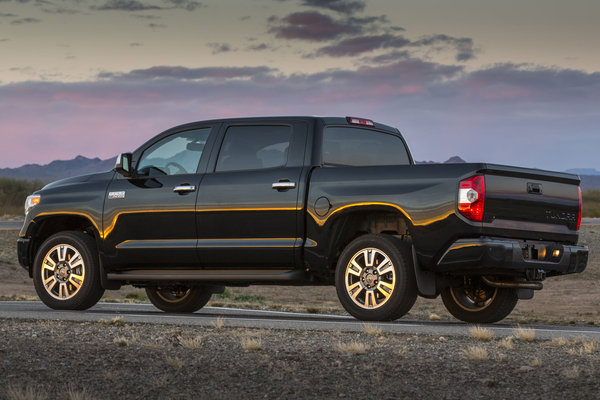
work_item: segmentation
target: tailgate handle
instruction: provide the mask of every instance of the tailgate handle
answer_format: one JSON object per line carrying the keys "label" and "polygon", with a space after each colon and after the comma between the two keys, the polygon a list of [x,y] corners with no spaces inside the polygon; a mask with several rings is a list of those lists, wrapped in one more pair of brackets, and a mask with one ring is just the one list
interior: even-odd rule
{"label": "tailgate handle", "polygon": [[528,193],[541,195],[542,193],[542,185],[538,183],[528,183],[527,185],[527,189]]}

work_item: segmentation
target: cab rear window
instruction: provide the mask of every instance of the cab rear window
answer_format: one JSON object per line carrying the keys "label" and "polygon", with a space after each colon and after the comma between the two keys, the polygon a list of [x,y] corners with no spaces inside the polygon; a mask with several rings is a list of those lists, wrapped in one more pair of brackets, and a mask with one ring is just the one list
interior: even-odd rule
{"label": "cab rear window", "polygon": [[326,127],[323,134],[323,164],[333,166],[369,166],[392,165],[406,165],[410,164],[409,156],[404,143],[399,136],[382,132],[365,129],[350,127]]}

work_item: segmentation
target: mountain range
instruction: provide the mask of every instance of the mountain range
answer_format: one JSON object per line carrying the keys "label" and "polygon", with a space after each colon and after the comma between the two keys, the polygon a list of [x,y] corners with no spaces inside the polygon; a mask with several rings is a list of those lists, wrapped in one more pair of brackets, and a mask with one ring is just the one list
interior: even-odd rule
{"label": "mountain range", "polygon": [[[6,177],[33,180],[38,179],[45,183],[73,176],[95,173],[111,170],[115,166],[116,157],[104,160],[97,158],[88,158],[80,155],[71,160],[56,160],[46,165],[32,164],[27,164],[17,168],[0,168],[0,177]],[[600,189],[600,172],[594,169],[584,168],[579,169],[570,169],[565,172],[577,174],[581,177],[582,181],[581,185],[583,190],[590,189],[596,190]],[[465,163],[466,161],[457,156],[453,156],[443,163]],[[432,161],[416,161],[417,164],[433,164],[438,162]]]}

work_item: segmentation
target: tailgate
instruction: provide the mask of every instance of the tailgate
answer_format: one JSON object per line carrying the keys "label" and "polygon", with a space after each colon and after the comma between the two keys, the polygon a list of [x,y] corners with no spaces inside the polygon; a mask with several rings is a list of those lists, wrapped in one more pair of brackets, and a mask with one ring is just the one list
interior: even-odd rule
{"label": "tailgate", "polygon": [[540,224],[566,228],[572,231],[577,230],[580,210],[579,177],[571,174],[488,164],[486,169],[482,171],[485,175],[485,203],[484,222],[498,223],[502,221],[520,221],[529,223],[534,226]]}

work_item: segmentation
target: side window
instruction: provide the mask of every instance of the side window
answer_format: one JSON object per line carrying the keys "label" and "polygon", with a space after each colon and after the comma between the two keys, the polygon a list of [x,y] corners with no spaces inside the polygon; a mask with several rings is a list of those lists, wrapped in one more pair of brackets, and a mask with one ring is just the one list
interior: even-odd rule
{"label": "side window", "polygon": [[181,132],[167,137],[154,144],[144,151],[137,166],[137,174],[142,175],[151,176],[189,174],[196,173],[203,150],[207,140],[210,134],[211,128],[200,129]]}
{"label": "side window", "polygon": [[391,165],[406,165],[410,163],[406,148],[402,140],[396,135],[359,128],[341,127],[328,127],[324,129],[323,140],[323,163],[327,165],[342,166],[368,166]]}
{"label": "side window", "polygon": [[292,131],[291,126],[232,126],[227,129],[219,154],[216,167],[216,172],[244,170],[252,170],[279,167],[286,164]]}

